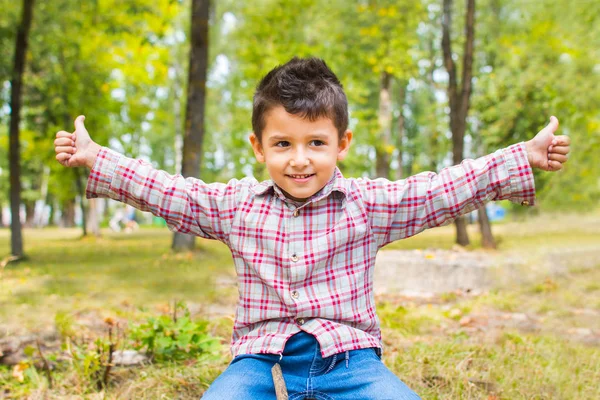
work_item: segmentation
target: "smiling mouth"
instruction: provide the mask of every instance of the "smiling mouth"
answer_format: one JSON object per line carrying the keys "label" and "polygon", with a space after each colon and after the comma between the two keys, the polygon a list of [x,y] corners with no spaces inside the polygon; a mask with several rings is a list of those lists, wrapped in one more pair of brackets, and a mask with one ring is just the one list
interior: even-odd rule
{"label": "smiling mouth", "polygon": [[294,179],[305,179],[310,177],[316,174],[296,174],[294,175],[286,175]]}

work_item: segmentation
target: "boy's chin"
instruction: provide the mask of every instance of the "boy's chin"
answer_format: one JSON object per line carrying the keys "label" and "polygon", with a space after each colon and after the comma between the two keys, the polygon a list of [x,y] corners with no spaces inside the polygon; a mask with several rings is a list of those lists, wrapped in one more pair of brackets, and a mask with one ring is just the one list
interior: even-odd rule
{"label": "boy's chin", "polygon": [[283,191],[284,194],[287,198],[296,202],[304,202],[308,200],[312,195],[304,196],[300,194],[295,195],[297,196],[292,195],[287,192]]}
{"label": "boy's chin", "polygon": [[316,193],[316,190],[314,193],[311,191],[291,191],[289,192],[284,189],[282,189],[283,194],[289,199],[298,202],[304,202],[310,198],[310,197]]}

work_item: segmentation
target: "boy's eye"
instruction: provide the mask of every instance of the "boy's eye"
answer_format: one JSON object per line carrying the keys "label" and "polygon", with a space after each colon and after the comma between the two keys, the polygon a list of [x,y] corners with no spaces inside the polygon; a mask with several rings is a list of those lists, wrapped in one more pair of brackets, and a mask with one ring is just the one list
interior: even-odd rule
{"label": "boy's eye", "polygon": [[312,143],[315,146],[322,146],[326,144],[323,141],[319,140],[313,140]]}
{"label": "boy's eye", "polygon": [[275,144],[276,147],[287,147],[291,144],[287,141],[280,141]]}

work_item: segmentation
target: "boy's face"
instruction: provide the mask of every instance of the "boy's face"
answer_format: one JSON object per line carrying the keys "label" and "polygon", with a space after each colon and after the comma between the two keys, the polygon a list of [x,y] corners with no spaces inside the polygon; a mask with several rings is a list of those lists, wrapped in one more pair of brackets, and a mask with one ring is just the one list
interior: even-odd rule
{"label": "boy's face", "polygon": [[304,201],[324,187],[332,177],[338,160],[344,159],[349,149],[353,133],[348,129],[340,141],[338,137],[338,132],[331,119],[325,117],[312,121],[287,113],[281,105],[267,112],[265,119],[266,124],[262,134],[262,145],[254,134],[249,137],[256,157],[259,162],[264,163],[271,178],[282,190],[287,197],[296,201]]}

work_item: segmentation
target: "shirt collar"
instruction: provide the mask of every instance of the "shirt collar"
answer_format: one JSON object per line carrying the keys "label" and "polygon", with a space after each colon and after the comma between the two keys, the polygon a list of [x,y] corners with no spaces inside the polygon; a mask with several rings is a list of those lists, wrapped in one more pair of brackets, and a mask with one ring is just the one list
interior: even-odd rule
{"label": "shirt collar", "polygon": [[[340,192],[347,198],[348,192],[344,178],[338,167],[336,167],[332,177],[324,187],[308,199],[305,204],[318,201],[330,195],[334,191]],[[282,201],[291,201],[286,198],[279,187],[271,180],[266,180],[255,185],[252,189],[255,195],[263,195],[272,190]]]}

